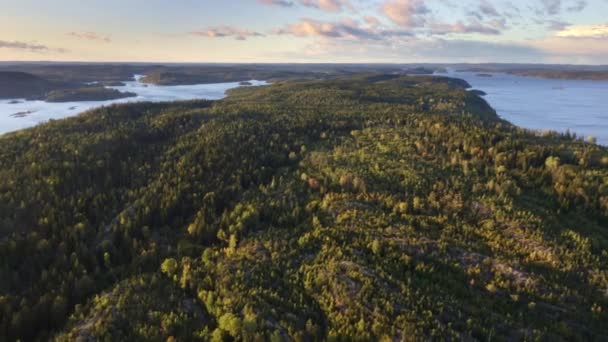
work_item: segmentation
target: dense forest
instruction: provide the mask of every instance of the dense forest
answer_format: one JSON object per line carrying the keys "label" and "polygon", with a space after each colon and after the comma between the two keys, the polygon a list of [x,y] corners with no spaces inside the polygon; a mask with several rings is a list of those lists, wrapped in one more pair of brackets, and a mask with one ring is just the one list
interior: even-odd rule
{"label": "dense forest", "polygon": [[270,86],[236,88],[225,100],[109,106],[0,137],[0,340],[208,341],[410,340],[607,340],[608,330],[608,149],[571,135],[523,130],[500,119],[481,97],[467,90],[466,82],[444,78],[371,74],[320,81],[277,82]]}
{"label": "dense forest", "polygon": [[52,81],[32,74],[21,72],[10,72],[0,71],[0,99],[17,99],[40,100],[51,102],[94,101],[102,101],[136,96],[136,94],[128,92],[122,92],[115,89],[106,88],[101,85],[124,85],[119,83],[89,84],[83,84],[65,81]]}
{"label": "dense forest", "polygon": [[68,89],[54,90],[48,93],[45,99],[46,102],[63,102],[86,101],[104,101],[123,98],[136,97],[137,94],[130,92],[122,92],[118,90],[101,86],[88,86],[90,87]]}
{"label": "dense forest", "polygon": [[33,97],[40,96],[60,86],[65,86],[65,83],[53,82],[27,73],[17,72],[0,71],[0,99],[30,98]]}

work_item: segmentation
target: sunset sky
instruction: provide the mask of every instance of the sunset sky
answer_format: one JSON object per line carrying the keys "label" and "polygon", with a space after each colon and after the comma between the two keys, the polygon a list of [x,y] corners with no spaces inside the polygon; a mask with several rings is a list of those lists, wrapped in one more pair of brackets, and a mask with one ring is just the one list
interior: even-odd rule
{"label": "sunset sky", "polygon": [[426,0],[138,0],[3,0],[0,12],[0,60],[127,61],[190,62],[508,62],[608,64],[608,0]]}

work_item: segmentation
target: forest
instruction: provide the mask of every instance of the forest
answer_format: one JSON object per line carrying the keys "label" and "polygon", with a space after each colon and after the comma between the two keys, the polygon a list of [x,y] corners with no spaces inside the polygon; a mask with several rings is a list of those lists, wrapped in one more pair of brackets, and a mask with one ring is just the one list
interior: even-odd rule
{"label": "forest", "polygon": [[463,81],[439,77],[368,73],[321,80],[278,81],[268,86],[235,88],[224,100],[114,105],[0,136],[0,341],[110,341],[344,341],[349,340],[584,341],[608,340],[608,149],[573,134],[525,130],[505,121]]}

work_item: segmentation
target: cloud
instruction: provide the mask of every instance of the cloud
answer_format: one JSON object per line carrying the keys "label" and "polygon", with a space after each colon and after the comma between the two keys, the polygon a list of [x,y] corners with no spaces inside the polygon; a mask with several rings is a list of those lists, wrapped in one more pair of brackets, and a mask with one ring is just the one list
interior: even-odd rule
{"label": "cloud", "polygon": [[292,0],[258,0],[259,3],[266,5],[273,5],[283,7],[293,7],[297,3],[305,7],[315,8],[321,10],[329,12],[340,12],[347,8],[350,9],[354,9],[349,0]]}
{"label": "cloud", "polygon": [[560,0],[542,0],[542,3],[546,12],[547,13],[551,15],[556,15],[560,13],[561,9],[562,1]]}
{"label": "cloud", "polygon": [[352,8],[352,6],[348,0],[300,0],[300,2],[303,6],[315,8],[329,12],[340,12],[346,8]]}
{"label": "cloud", "polygon": [[17,41],[6,41],[0,40],[0,48],[27,50],[38,52],[43,52],[51,50],[48,46],[43,45],[34,43],[29,43]]}
{"label": "cloud", "polygon": [[570,12],[580,12],[586,8],[588,4],[586,0],[579,0],[574,4],[568,7],[567,10]]}
{"label": "cloud", "polygon": [[584,10],[588,5],[587,0],[542,0],[541,3],[543,7],[538,13],[539,14],[545,13],[551,15],[559,15],[564,7],[568,12],[580,12]]}
{"label": "cloud", "polygon": [[426,22],[425,15],[431,12],[422,0],[392,0],[384,3],[381,7],[381,11],[386,17],[399,26],[411,28],[423,26]]}
{"label": "cloud", "polygon": [[391,30],[379,29],[372,27],[361,27],[358,22],[353,20],[345,20],[341,22],[329,22],[316,20],[308,18],[303,18],[297,23],[278,29],[274,30],[274,33],[280,35],[292,35],[298,37],[309,37],[341,39],[350,40],[380,40],[391,37],[408,37],[413,35],[411,32],[402,30]]}
{"label": "cloud", "polygon": [[459,34],[473,33],[477,33],[487,35],[501,35],[500,27],[504,27],[504,22],[500,21],[493,22],[492,24],[486,25],[479,23],[473,23],[465,24],[460,21],[452,24],[439,23],[441,24],[432,24],[430,28],[430,33],[434,35]]}
{"label": "cloud", "polygon": [[105,36],[95,32],[87,31],[78,32],[72,31],[74,32],[69,32],[68,35],[79,39],[93,41],[99,42],[110,43],[111,39],[107,36]]}
{"label": "cloud", "polygon": [[237,40],[245,40],[252,37],[261,37],[265,34],[245,29],[229,26],[218,26],[216,27],[210,27],[202,30],[189,32],[192,35],[211,38],[221,38],[232,37]]}
{"label": "cloud", "polygon": [[556,34],[557,37],[566,38],[608,38],[608,24],[604,24],[602,25],[575,25],[569,26],[564,28]]}
{"label": "cloud", "polygon": [[381,23],[379,19],[373,16],[366,16],[362,19],[370,26],[373,27],[377,27],[381,25]]}
{"label": "cloud", "polygon": [[500,15],[494,6],[486,0],[482,0],[480,3],[479,7],[479,11],[483,14],[487,16],[500,16]]}
{"label": "cloud", "polygon": [[285,0],[258,0],[259,3],[266,5],[274,5],[284,7],[291,7],[295,4],[291,1]]}
{"label": "cloud", "polygon": [[[553,31],[561,31],[571,25],[570,23],[564,21],[558,20],[547,20],[547,21],[543,23],[546,24],[547,29]],[[543,24],[542,20],[541,22],[536,22],[539,24]]]}

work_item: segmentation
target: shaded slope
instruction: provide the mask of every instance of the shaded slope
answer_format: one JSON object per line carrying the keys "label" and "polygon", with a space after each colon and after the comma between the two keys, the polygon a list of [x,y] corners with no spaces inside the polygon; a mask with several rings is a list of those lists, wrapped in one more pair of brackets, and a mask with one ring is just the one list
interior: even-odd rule
{"label": "shaded slope", "polygon": [[56,87],[56,85],[46,80],[28,73],[18,72],[0,71],[0,99],[7,98],[29,98],[42,95]]}

